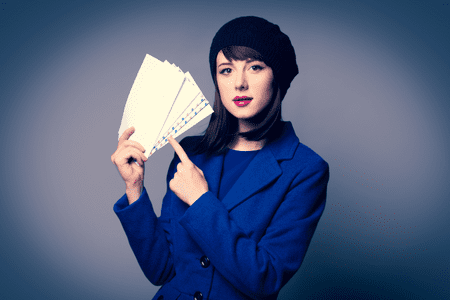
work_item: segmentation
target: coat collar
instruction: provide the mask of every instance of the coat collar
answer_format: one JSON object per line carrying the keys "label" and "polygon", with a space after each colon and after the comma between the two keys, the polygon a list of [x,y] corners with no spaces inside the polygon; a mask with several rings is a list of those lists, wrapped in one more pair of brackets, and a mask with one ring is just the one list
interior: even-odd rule
{"label": "coat collar", "polygon": [[[266,145],[261,149],[235,183],[222,202],[229,211],[254,194],[258,192],[275,180],[283,173],[279,165],[279,161],[292,158],[299,143],[299,140],[295,133],[291,122],[285,122],[281,133],[280,138]],[[220,177],[224,159],[224,154],[210,158],[208,161],[203,161],[204,157],[200,156],[193,160],[194,163],[200,165],[203,172],[208,183],[209,189],[216,197],[218,196]]]}

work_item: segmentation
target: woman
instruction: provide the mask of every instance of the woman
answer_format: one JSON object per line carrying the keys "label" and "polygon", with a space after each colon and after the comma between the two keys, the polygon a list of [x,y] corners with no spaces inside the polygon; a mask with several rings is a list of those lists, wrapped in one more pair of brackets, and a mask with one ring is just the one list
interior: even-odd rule
{"label": "woman", "polygon": [[[293,79],[298,73],[294,50],[289,39],[276,25],[258,17],[241,17],[228,22],[217,32],[210,49],[210,67],[216,90],[213,115],[203,137],[187,137],[179,144],[170,137],[170,142],[176,152],[167,175],[167,192],[163,200],[161,216],[157,219],[143,184],[144,174],[145,150],[140,144],[128,140],[134,128],[129,128],[120,139],[117,150],[111,158],[118,168],[126,184],[126,194],[115,204],[114,209],[122,224],[135,255],[145,275],[154,285],[163,285],[153,299],[276,299],[280,290],[300,267],[313,234],[325,206],[326,190],[329,175],[328,164],[318,155],[299,141],[290,122],[281,122],[281,103]],[[133,163],[134,158],[140,166]]]}

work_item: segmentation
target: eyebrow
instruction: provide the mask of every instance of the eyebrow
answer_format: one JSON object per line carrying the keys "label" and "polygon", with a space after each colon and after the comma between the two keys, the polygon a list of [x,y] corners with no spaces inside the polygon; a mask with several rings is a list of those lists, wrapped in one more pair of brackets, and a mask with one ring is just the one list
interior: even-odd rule
{"label": "eyebrow", "polygon": [[217,66],[219,67],[223,65],[234,65],[230,62],[226,62],[228,63],[222,63]]}
{"label": "eyebrow", "polygon": [[[230,61],[226,62],[225,62],[218,65],[217,68],[218,68],[223,65],[232,65],[234,64]],[[246,61],[246,65],[247,63],[251,63],[255,61],[263,62],[261,61],[256,59],[252,59],[248,58]]]}

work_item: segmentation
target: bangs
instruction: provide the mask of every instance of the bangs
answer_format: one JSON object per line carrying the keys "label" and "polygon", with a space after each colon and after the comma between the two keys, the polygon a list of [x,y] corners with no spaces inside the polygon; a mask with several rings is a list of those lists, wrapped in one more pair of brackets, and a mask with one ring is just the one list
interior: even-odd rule
{"label": "bangs", "polygon": [[230,46],[223,48],[222,51],[224,55],[229,61],[234,60],[245,60],[250,59],[255,60],[264,61],[262,55],[257,51],[251,48],[244,46]]}

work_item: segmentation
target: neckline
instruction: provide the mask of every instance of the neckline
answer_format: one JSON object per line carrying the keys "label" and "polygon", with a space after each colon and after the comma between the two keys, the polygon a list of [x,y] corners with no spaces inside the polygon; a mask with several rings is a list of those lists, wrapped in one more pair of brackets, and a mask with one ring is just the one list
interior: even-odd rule
{"label": "neckline", "polygon": [[252,150],[237,150],[230,148],[228,148],[229,151],[240,152],[245,152],[243,153],[247,152],[247,153],[260,151],[262,149]]}

